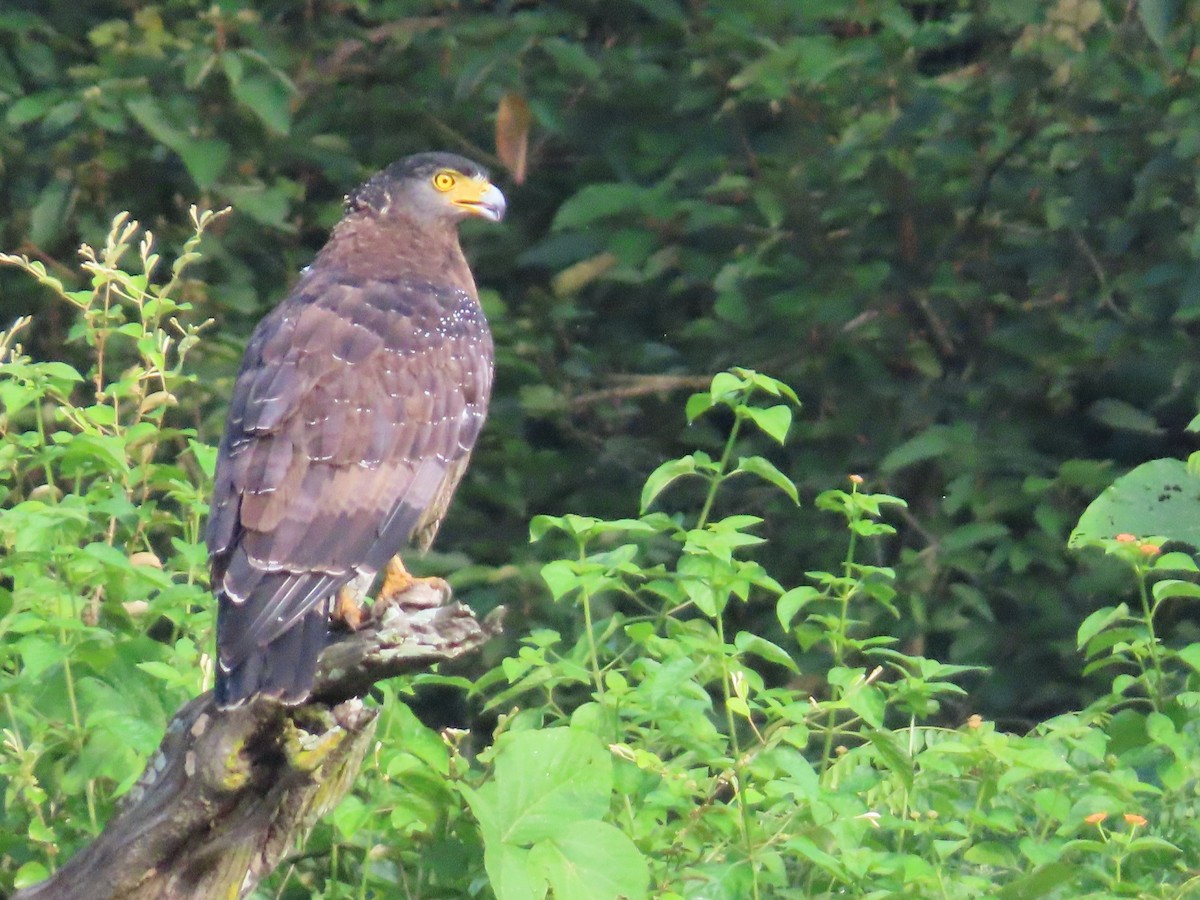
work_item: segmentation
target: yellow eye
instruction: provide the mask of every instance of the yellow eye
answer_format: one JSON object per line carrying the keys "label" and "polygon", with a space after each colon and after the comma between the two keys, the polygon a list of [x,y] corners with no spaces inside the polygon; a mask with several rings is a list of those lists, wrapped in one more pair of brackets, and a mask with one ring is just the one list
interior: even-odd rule
{"label": "yellow eye", "polygon": [[453,188],[456,183],[456,178],[454,174],[446,170],[442,170],[435,174],[432,180],[433,186],[439,191],[446,192]]}

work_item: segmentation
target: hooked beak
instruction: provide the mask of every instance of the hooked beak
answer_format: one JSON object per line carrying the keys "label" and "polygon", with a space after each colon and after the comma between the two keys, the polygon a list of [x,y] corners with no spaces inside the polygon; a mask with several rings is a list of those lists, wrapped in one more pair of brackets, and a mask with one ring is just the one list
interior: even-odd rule
{"label": "hooked beak", "polygon": [[462,182],[456,187],[451,201],[468,214],[480,217],[493,222],[499,222],[503,219],[506,209],[506,202],[503,193],[488,181],[471,179]]}

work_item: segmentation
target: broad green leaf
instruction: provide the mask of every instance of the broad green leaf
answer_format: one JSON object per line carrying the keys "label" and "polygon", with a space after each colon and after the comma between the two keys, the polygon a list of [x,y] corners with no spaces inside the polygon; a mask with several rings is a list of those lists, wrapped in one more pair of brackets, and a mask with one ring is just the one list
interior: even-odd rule
{"label": "broad green leaf", "polygon": [[230,145],[219,139],[201,139],[189,141],[176,150],[197,186],[203,189],[213,187],[226,167],[232,153]]}
{"label": "broad green leaf", "polygon": [[800,586],[787,591],[777,600],[777,616],[781,624],[785,629],[790,628],[794,618],[805,605],[824,596],[817,588],[810,586]]}
{"label": "broad green leaf", "polygon": [[51,245],[58,235],[71,207],[75,186],[69,179],[55,178],[48,182],[39,194],[37,200],[30,211],[29,239],[41,246]]}
{"label": "broad green leaf", "polygon": [[853,685],[848,689],[844,698],[847,705],[873,729],[877,729],[882,727],[886,707],[884,695],[872,684],[863,684]]}
{"label": "broad green leaf", "polygon": [[1159,536],[1200,549],[1200,476],[1190,472],[1184,462],[1176,459],[1159,459],[1141,465],[1117,480],[1088,506],[1071,535],[1068,544],[1072,548],[1087,546],[1105,546],[1121,533],[1140,537]]}
{"label": "broad green leaf", "polygon": [[970,431],[964,426],[953,426],[935,425],[905,442],[888,453],[880,463],[880,470],[885,474],[891,474],[914,464],[946,455],[958,448],[971,441]]}
{"label": "broad green leaf", "polygon": [[167,664],[159,661],[151,660],[147,661],[136,663],[138,668],[156,678],[171,683],[179,682],[181,676],[179,671]]}
{"label": "broad green leaf", "polygon": [[879,729],[869,729],[866,735],[878,754],[879,758],[889,770],[899,778],[903,784],[906,791],[912,791],[914,778],[914,759],[900,747],[891,732]]}
{"label": "broad green leaf", "polygon": [[744,407],[747,416],[762,430],[779,444],[784,444],[792,421],[792,411],[790,407],[782,405],[778,405],[769,408],[751,407]]}
{"label": "broad green leaf", "polygon": [[544,875],[532,859],[528,849],[505,843],[488,843],[485,850],[484,860],[491,888],[498,900],[541,900],[546,894],[548,887]]}
{"label": "broad green leaf", "polygon": [[1182,571],[1196,573],[1200,571],[1192,555],[1176,551],[1163,554],[1155,559],[1153,568],[1157,571]]}
{"label": "broad green leaf", "polygon": [[1176,3],[1171,0],[1137,0],[1136,9],[1140,20],[1147,34],[1156,46],[1161,47],[1166,43],[1175,14]]}
{"label": "broad green leaf", "polygon": [[638,213],[652,209],[658,205],[656,192],[637,185],[625,183],[598,183],[587,185],[565,201],[559,208],[552,223],[552,231],[583,227],[601,219],[625,212]]}
{"label": "broad green leaf", "polygon": [[1192,643],[1177,651],[1178,658],[1194,670],[1200,672],[1200,643]]}
{"label": "broad green leaf", "polygon": [[532,848],[529,858],[530,867],[549,880],[555,900],[611,900],[616,897],[637,900],[647,897],[649,870],[646,860],[635,844],[623,833],[611,825],[600,821],[580,821],[568,825],[554,838],[538,843]]}
{"label": "broad green leaf", "polygon": [[787,652],[777,645],[764,638],[746,631],[741,631],[735,636],[734,645],[739,652],[748,653],[798,672],[798,668],[795,662]]}
{"label": "broad green leaf", "polygon": [[747,383],[745,379],[731,372],[720,372],[713,377],[710,387],[710,395],[714,402],[727,402],[730,396],[738,393],[746,388]]}
{"label": "broad green leaf", "polygon": [[553,837],[568,825],[582,819],[599,819],[607,812],[612,786],[612,765],[610,753],[593,734],[567,728],[514,733],[502,737],[495,763],[494,781],[497,791],[496,813],[502,840],[508,843],[527,844]]}
{"label": "broad green leaf", "polygon": [[996,900],[1037,900],[1037,898],[1059,896],[1057,889],[1061,886],[1079,879],[1082,875],[1077,865],[1058,862],[1053,862],[1042,866],[1027,874],[997,889],[995,896]]}
{"label": "broad green leaf", "polygon": [[1078,628],[1077,633],[1077,648],[1082,649],[1089,643],[1094,636],[1108,627],[1113,623],[1126,620],[1129,612],[1128,606],[1122,603],[1116,607],[1107,607],[1097,610],[1090,614]]}
{"label": "broad green leaf", "polygon": [[13,883],[16,888],[20,889],[28,887],[44,880],[49,877],[49,872],[41,862],[35,861],[29,861],[22,865],[15,874]]}
{"label": "broad green leaf", "polygon": [[957,552],[983,544],[988,544],[1005,537],[1010,533],[1007,526],[994,522],[972,522],[950,530],[945,534],[939,545],[939,551],[945,553]]}
{"label": "broad green leaf", "polygon": [[1153,595],[1156,600],[1161,600],[1169,597],[1200,598],[1200,584],[1176,579],[1165,579],[1154,583],[1152,590]]}
{"label": "broad green leaf", "polygon": [[680,559],[676,570],[681,577],[683,588],[689,598],[701,612],[710,617],[714,617],[722,613],[729,599],[729,568],[719,560],[708,554],[691,553]]}
{"label": "broad green leaf", "polygon": [[711,409],[714,404],[713,396],[709,393],[697,393],[690,396],[686,403],[685,412],[686,419],[689,424],[693,422],[701,415]]}
{"label": "broad green leaf", "polygon": [[284,136],[291,130],[291,91],[279,78],[264,74],[252,76],[232,82],[232,90],[236,99],[251,110],[271,131]]}
{"label": "broad green leaf", "polygon": [[541,576],[550,589],[552,597],[557,601],[579,585],[579,577],[571,561],[563,560],[555,560],[542,567]]}
{"label": "broad green leaf", "polygon": [[644,513],[659,494],[672,482],[682,476],[694,474],[696,470],[696,462],[693,456],[689,455],[681,458],[667,461],[654,470],[646,480],[641,494],[640,505],[640,511]]}
{"label": "broad green leaf", "polygon": [[1126,401],[1112,398],[1104,398],[1093,403],[1088,410],[1089,416],[1106,426],[1115,430],[1127,431],[1150,435],[1161,435],[1165,430],[1154,417],[1144,412]]}
{"label": "broad green leaf", "polygon": [[217,453],[217,448],[200,442],[194,439],[188,439],[188,446],[194,459],[205,476],[210,479],[214,476]]}
{"label": "broad green leaf", "polygon": [[775,465],[765,458],[757,456],[739,458],[736,470],[753,474],[782,490],[794,503],[799,503],[798,493],[794,482],[780,471]]}

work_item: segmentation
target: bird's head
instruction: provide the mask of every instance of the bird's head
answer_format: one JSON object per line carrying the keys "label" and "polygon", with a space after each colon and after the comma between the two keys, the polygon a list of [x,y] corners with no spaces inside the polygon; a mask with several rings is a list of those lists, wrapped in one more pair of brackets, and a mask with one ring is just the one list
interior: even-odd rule
{"label": "bird's head", "polygon": [[421,221],[454,223],[475,215],[497,223],[504,217],[506,203],[502,192],[491,183],[487,169],[465,158],[451,153],[429,152],[404,158],[379,172],[347,197],[347,211],[369,209],[380,215],[398,212]]}

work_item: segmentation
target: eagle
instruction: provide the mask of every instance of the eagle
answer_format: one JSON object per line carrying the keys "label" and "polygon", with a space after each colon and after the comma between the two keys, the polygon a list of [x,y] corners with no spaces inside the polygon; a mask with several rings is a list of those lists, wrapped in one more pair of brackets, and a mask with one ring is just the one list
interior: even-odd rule
{"label": "eagle", "polygon": [[456,226],[470,216],[498,223],[505,213],[505,199],[482,166],[452,153],[421,153],[384,168],[347,196],[343,217],[290,293],[253,330],[237,377],[218,454],[206,537],[217,610],[216,701],[226,709],[261,694],[294,705],[309,697],[319,656],[339,615],[352,623],[358,599],[383,569],[393,590],[410,577],[397,554],[409,541],[424,549],[431,543],[466,467],[487,411],[494,371],[492,341]]}

